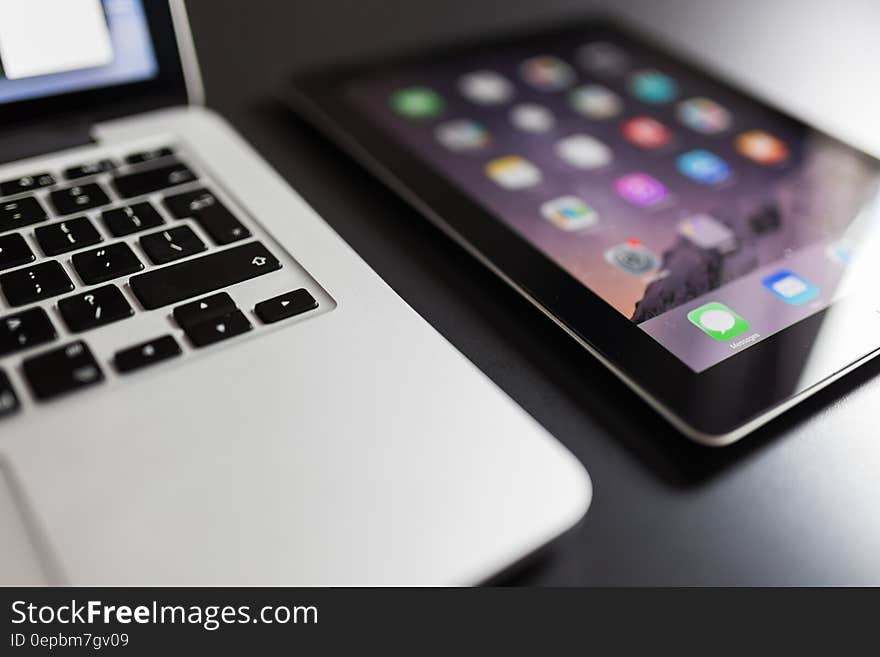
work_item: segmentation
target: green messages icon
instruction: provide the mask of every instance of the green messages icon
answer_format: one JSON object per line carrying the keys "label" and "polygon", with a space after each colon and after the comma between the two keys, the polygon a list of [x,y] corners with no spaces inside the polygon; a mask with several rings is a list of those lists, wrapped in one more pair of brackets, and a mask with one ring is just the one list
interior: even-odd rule
{"label": "green messages icon", "polygon": [[419,119],[432,117],[441,113],[444,106],[444,101],[438,94],[428,87],[416,86],[399,90],[391,96],[391,105],[395,111],[406,117]]}
{"label": "green messages icon", "polygon": [[728,307],[718,302],[710,302],[688,313],[687,318],[705,333],[717,341],[726,341],[743,333],[751,328],[748,322]]}

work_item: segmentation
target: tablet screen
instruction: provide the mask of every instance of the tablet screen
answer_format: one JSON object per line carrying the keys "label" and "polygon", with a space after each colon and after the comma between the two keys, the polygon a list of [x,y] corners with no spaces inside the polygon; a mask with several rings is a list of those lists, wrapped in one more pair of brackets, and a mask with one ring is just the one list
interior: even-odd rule
{"label": "tablet screen", "polygon": [[823,309],[851,288],[875,285],[873,238],[880,215],[880,165],[878,161],[758,102],[632,39],[610,33],[581,38],[570,37],[393,66],[347,82],[343,93],[381,128],[598,296],[636,324],[697,373]]}

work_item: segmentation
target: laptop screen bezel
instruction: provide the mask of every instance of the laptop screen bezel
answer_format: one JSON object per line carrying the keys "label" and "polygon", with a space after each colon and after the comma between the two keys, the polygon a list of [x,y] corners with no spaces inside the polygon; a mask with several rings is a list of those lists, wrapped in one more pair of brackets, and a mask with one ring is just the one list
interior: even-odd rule
{"label": "laptop screen bezel", "polygon": [[175,9],[180,9],[182,14],[182,4],[172,0],[165,2],[157,0],[147,0],[142,3],[154,49],[158,71],[155,76],[147,80],[113,85],[0,104],[0,130],[25,122],[31,123],[49,120],[86,120],[92,123],[168,106],[188,103],[189,98],[184,67],[175,26]]}

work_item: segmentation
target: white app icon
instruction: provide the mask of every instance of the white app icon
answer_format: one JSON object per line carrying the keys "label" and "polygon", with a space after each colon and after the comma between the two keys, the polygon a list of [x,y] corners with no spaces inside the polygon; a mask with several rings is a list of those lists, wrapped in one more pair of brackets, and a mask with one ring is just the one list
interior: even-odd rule
{"label": "white app icon", "polygon": [[485,169],[488,176],[500,186],[506,189],[520,189],[534,186],[541,181],[542,175],[539,169],[533,164],[527,160],[518,156],[508,156],[491,161],[487,164]]}
{"label": "white app icon", "polygon": [[536,133],[541,133],[549,131],[555,123],[555,118],[551,111],[541,105],[533,103],[523,103],[515,106],[511,111],[511,121],[515,127],[525,132]]}
{"label": "white app icon", "polygon": [[617,94],[602,85],[590,84],[575,88],[570,95],[570,102],[573,109],[585,117],[598,120],[611,118],[619,114],[622,109],[622,100]]}
{"label": "white app icon", "polygon": [[728,253],[736,249],[737,241],[733,232],[725,225],[710,215],[706,214],[698,214],[691,216],[679,223],[678,228],[679,233],[693,244],[699,248],[709,250],[716,249],[722,253]]}
{"label": "white app icon", "polygon": [[480,70],[466,74],[460,78],[458,85],[461,93],[468,99],[477,104],[484,105],[493,105],[505,103],[512,98],[514,91],[513,85],[503,76],[491,70]]}
{"label": "white app icon", "polygon": [[556,154],[569,165],[579,169],[597,169],[608,165],[613,160],[613,154],[609,147],[594,137],[583,134],[576,134],[560,140],[556,145]]}
{"label": "white app icon", "polygon": [[446,122],[437,126],[435,133],[437,140],[447,148],[456,152],[482,149],[489,144],[489,137],[487,131],[479,124],[473,121],[464,119]]}

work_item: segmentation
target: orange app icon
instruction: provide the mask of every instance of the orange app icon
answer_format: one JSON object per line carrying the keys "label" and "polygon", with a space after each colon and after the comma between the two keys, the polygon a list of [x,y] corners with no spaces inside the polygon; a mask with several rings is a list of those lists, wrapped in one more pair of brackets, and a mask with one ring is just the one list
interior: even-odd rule
{"label": "orange app icon", "polygon": [[788,156],[788,148],[784,142],[763,130],[750,130],[739,135],[736,139],[736,148],[740,154],[762,165],[772,165],[780,163],[786,160]]}

